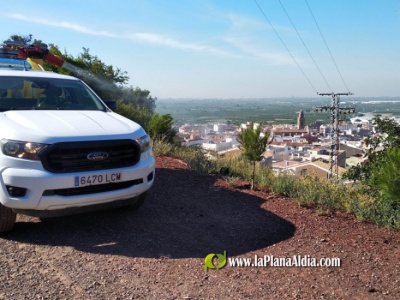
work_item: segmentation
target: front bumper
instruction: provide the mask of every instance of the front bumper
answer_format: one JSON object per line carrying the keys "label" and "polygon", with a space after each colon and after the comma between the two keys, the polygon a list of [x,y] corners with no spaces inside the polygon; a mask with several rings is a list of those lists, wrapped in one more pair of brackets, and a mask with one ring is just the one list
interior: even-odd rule
{"label": "front bumper", "polygon": [[[0,203],[5,206],[13,209],[28,210],[56,210],[100,204],[136,197],[146,192],[152,185],[154,181],[155,161],[153,156],[148,156],[133,167],[98,171],[56,174],[48,172],[44,170],[16,168],[2,168],[0,171]],[[76,175],[84,176],[96,174],[103,174],[105,173],[117,172],[121,172],[123,176],[123,181],[132,181],[136,183],[129,187],[110,191],[98,192],[64,196],[50,193],[48,191],[71,189],[76,189],[75,182]],[[7,190],[7,186],[12,186],[26,189],[25,195],[21,197],[11,197]]]}

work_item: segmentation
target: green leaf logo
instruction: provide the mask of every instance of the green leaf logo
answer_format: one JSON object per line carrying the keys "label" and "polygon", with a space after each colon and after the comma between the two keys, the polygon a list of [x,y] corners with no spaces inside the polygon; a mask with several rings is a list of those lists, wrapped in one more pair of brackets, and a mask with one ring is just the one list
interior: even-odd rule
{"label": "green leaf logo", "polygon": [[[226,264],[227,255],[225,250],[224,253],[225,254],[215,254],[213,253],[209,254],[205,257],[204,264],[204,269],[207,273],[208,269],[215,269],[215,268],[219,269],[223,268]],[[218,265],[216,266],[214,265],[213,260],[215,257],[216,255],[218,259]]]}

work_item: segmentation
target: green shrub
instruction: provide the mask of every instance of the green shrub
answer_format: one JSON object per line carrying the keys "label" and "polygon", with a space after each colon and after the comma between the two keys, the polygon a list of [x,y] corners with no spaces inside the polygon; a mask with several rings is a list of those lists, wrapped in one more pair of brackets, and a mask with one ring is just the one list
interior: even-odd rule
{"label": "green shrub", "polygon": [[136,122],[140,125],[147,131],[148,125],[152,117],[153,113],[150,111],[146,109],[139,106],[135,106],[129,103],[125,103],[121,101],[118,101],[117,108],[116,112],[121,115]]}
{"label": "green shrub", "polygon": [[241,178],[236,176],[229,176],[225,178],[225,180],[227,184],[227,185],[232,187],[237,186],[238,183]]}
{"label": "green shrub", "polygon": [[165,156],[172,155],[172,154],[174,150],[174,145],[168,142],[166,142],[166,139],[162,137],[161,138],[153,140],[152,143],[153,151],[156,156]]}
{"label": "green shrub", "polygon": [[168,143],[172,143],[174,142],[174,138],[176,134],[176,130],[172,128],[173,123],[173,119],[170,114],[161,115],[157,113],[154,113],[149,121],[147,125],[147,129],[150,136],[153,140],[161,140],[161,139]]}
{"label": "green shrub", "polygon": [[171,156],[178,158],[186,162],[190,169],[198,173],[203,174],[208,174],[212,173],[216,171],[216,163],[208,159],[207,158],[202,150],[202,149],[196,147],[178,146],[174,146],[171,152]]}
{"label": "green shrub", "polygon": [[345,175],[345,178],[360,182],[363,190],[368,192],[375,200],[367,206],[357,209],[359,214],[366,216],[376,224],[400,228],[400,170],[399,166],[400,162],[400,125],[395,120],[378,116],[374,119],[374,123],[384,134],[368,137],[365,142],[369,149],[366,155],[369,160],[365,163],[351,168]]}
{"label": "green shrub", "polygon": [[256,171],[256,176],[255,176],[257,188],[261,190],[269,190],[272,183],[275,177],[275,176],[271,168],[269,167],[259,166],[259,167]]}
{"label": "green shrub", "polygon": [[252,167],[249,161],[246,160],[241,157],[237,157],[239,158],[221,158],[217,159],[216,164],[216,166],[218,170],[224,167],[225,168],[229,168],[229,175],[234,176],[242,178],[246,180],[251,180],[252,171],[251,169]]}
{"label": "green shrub", "polygon": [[[385,185],[386,183],[393,188],[389,189],[382,188],[381,197],[378,197],[372,188],[363,185],[355,186],[336,184],[330,181],[322,180],[315,176],[309,176],[302,178],[297,178],[291,175],[286,174],[274,175],[271,169],[267,167],[257,166],[255,178],[258,188],[262,190],[268,190],[289,197],[302,206],[314,208],[321,214],[325,214],[337,210],[345,211],[354,215],[361,220],[369,221],[377,225],[390,227],[400,229],[400,206],[397,195],[400,196],[391,184],[387,183],[391,174],[391,181],[395,180],[398,170],[393,170],[388,175],[387,179],[383,174],[379,183]],[[241,158],[234,158],[226,159],[224,158],[217,161],[218,168],[223,167],[228,167],[232,176],[250,180],[252,171],[252,165]],[[394,169],[397,165],[391,165]],[[389,200],[387,195],[391,195]],[[382,197],[386,192],[386,196]]]}

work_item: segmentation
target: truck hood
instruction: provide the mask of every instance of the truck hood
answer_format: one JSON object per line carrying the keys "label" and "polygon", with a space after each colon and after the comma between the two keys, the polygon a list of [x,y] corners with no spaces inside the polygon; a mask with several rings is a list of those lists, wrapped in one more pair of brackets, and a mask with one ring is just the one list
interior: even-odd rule
{"label": "truck hood", "polygon": [[43,111],[34,110],[30,111],[9,111],[5,112],[0,115],[0,128],[2,132],[2,138],[26,141],[32,141],[46,143],[52,143],[60,141],[74,141],[123,138],[139,138],[145,134],[144,130],[136,123],[117,114],[112,112],[92,111]]}

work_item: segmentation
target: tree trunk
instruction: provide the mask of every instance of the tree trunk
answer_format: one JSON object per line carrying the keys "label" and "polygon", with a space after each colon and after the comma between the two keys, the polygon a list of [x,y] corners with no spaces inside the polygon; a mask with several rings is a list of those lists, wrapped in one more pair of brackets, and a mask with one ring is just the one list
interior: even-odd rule
{"label": "tree trunk", "polygon": [[255,180],[255,175],[256,161],[253,161],[253,170],[251,178],[251,190],[254,190]]}

